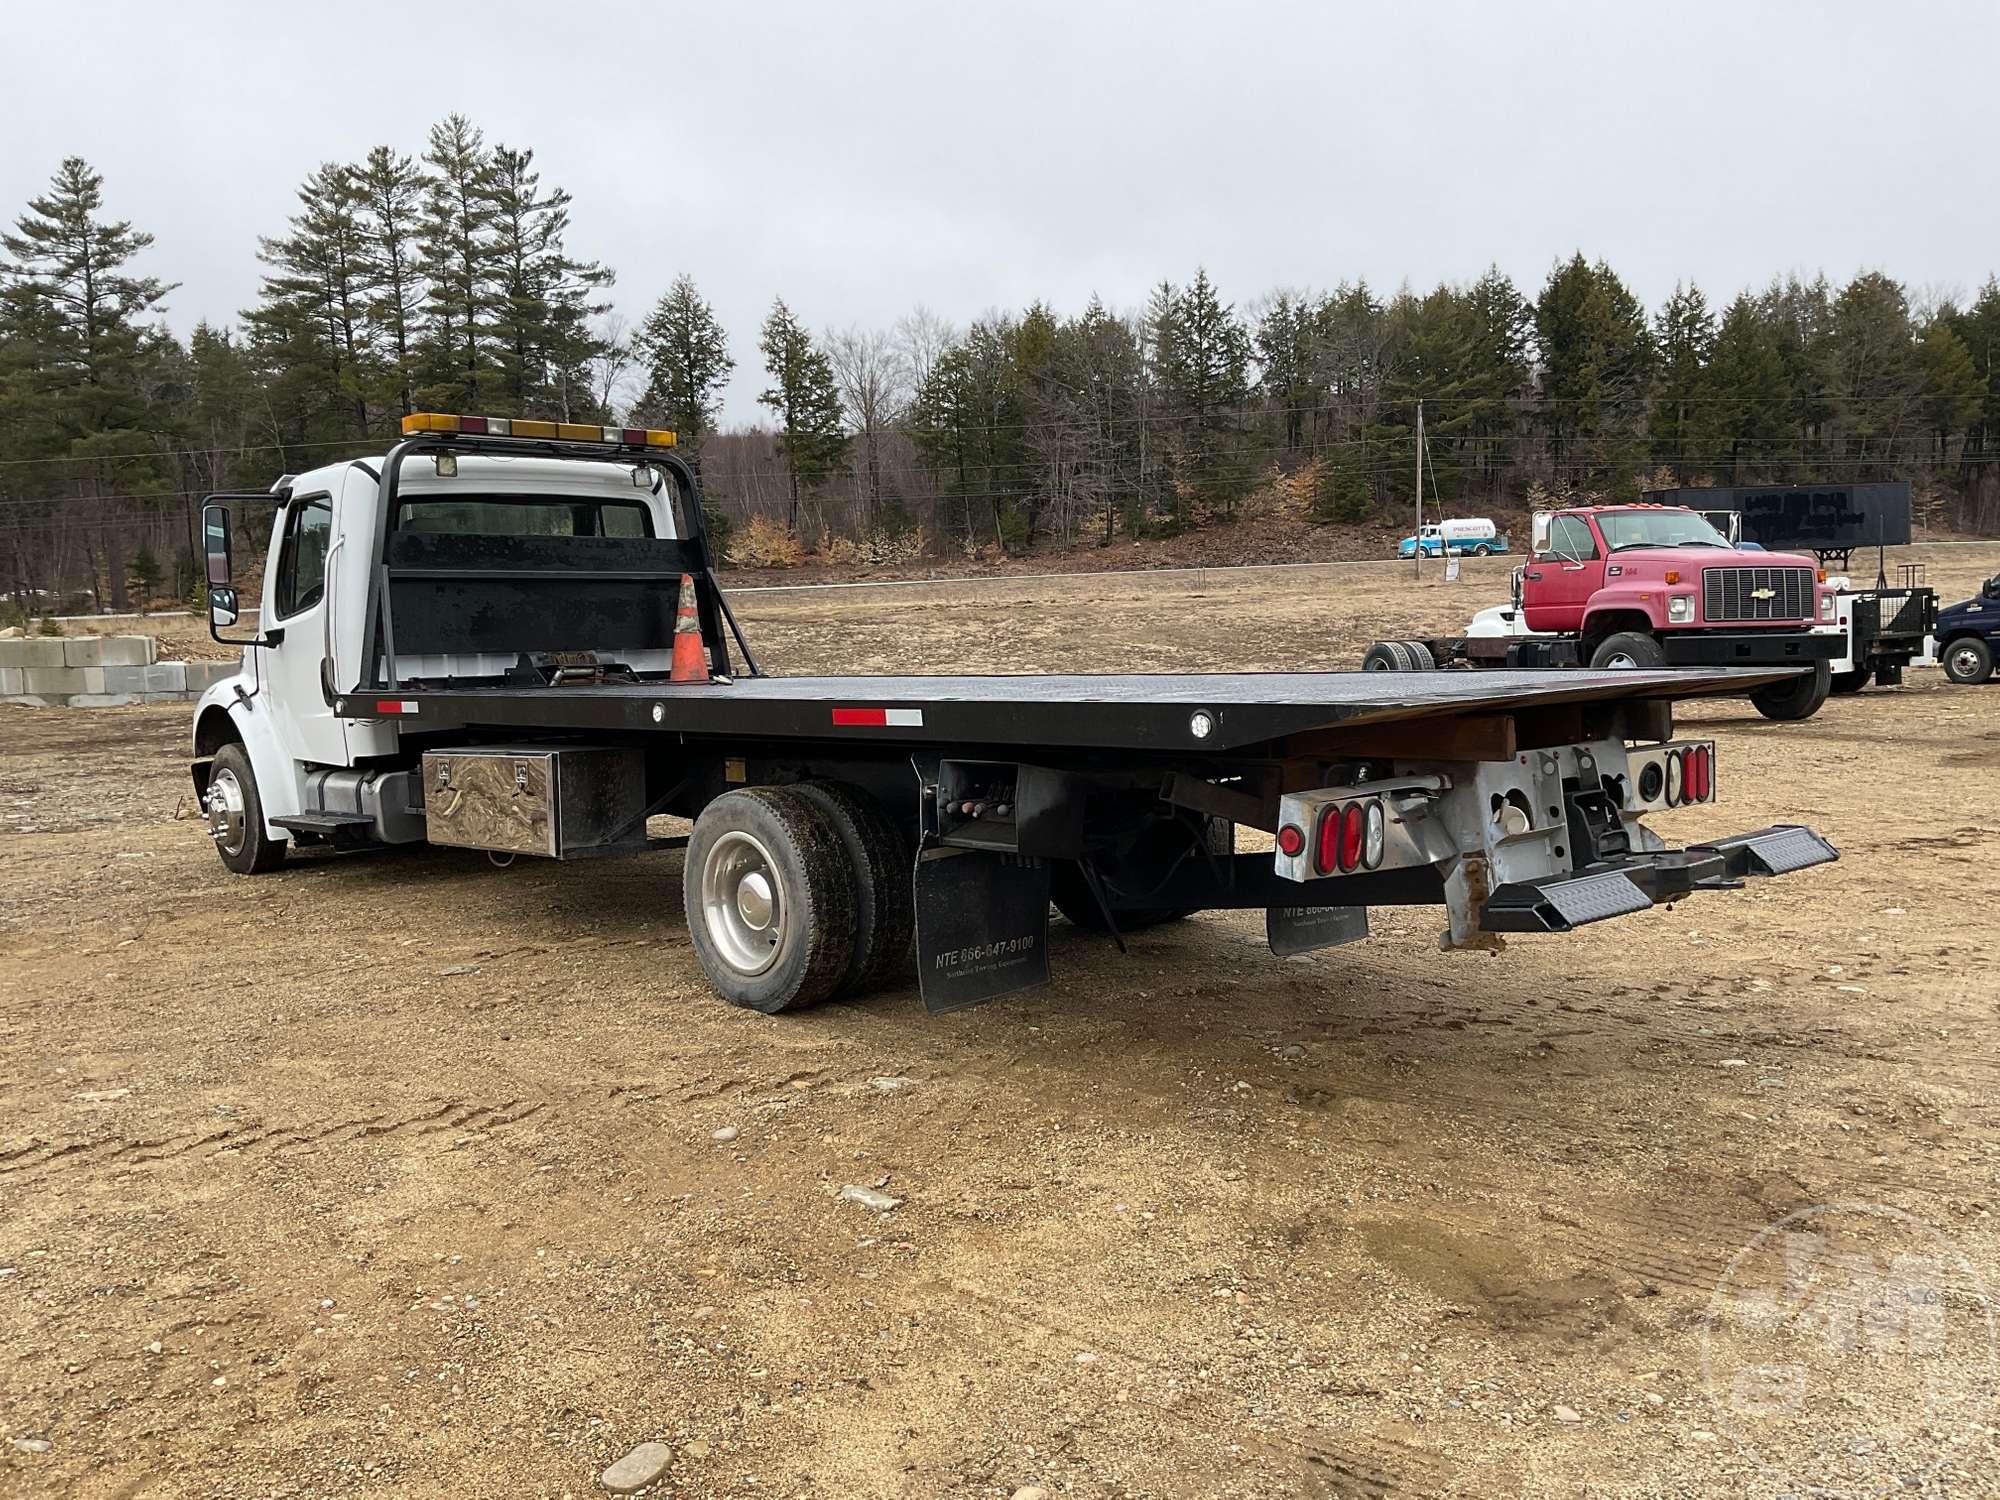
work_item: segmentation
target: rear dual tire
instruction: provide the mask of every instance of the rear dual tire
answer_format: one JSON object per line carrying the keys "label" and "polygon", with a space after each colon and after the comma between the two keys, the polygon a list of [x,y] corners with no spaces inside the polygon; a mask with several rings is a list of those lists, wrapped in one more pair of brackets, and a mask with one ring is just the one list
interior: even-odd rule
{"label": "rear dual tire", "polygon": [[1428,644],[1421,640],[1375,642],[1367,649],[1362,660],[1362,671],[1433,671],[1437,665],[1434,654]]}
{"label": "rear dual tire", "polygon": [[804,1008],[830,998],[855,996],[896,981],[907,968],[915,919],[904,839],[880,807],[855,788],[828,782],[790,786],[741,788],[712,801],[698,817],[685,854],[684,901],[691,942],[713,989],[732,1004],[769,1014]]}

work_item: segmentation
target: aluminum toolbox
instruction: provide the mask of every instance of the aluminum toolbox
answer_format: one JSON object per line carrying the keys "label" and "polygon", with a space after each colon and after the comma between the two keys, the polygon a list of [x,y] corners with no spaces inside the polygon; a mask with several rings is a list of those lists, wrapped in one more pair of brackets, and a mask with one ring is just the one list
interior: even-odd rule
{"label": "aluminum toolbox", "polygon": [[641,846],[645,839],[645,765],[642,751],[623,747],[484,746],[424,752],[422,781],[429,843],[555,858],[574,858]]}

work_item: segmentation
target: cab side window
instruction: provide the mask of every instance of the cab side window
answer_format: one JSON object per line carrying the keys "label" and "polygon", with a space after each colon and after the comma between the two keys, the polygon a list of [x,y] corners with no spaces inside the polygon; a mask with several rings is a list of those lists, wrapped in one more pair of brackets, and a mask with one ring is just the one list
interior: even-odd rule
{"label": "cab side window", "polygon": [[302,612],[319,603],[323,595],[331,526],[330,502],[322,497],[294,504],[287,513],[275,587],[275,610],[280,619]]}
{"label": "cab side window", "polygon": [[1590,561],[1597,557],[1597,550],[1591,531],[1586,523],[1574,516],[1558,516],[1553,519],[1551,527],[1551,552],[1576,561]]}

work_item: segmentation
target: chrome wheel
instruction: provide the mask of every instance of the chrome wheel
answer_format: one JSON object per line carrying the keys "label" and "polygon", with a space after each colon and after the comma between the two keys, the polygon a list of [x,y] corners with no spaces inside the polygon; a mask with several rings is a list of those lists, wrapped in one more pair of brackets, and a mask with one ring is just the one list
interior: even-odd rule
{"label": "chrome wheel", "polygon": [[1602,664],[1604,668],[1616,670],[1636,669],[1638,665],[1634,657],[1627,653],[1619,652],[1607,657]]}
{"label": "chrome wheel", "polygon": [[235,856],[243,851],[247,828],[243,788],[234,771],[225,766],[213,771],[206,798],[206,809],[211,836],[224,855]]}
{"label": "chrome wheel", "polygon": [[774,860],[765,845],[747,832],[736,830],[723,834],[708,850],[701,872],[701,909],[706,932],[716,951],[731,968],[744,975],[760,974],[774,962],[784,939],[785,903]]}
{"label": "chrome wheel", "polygon": [[1952,674],[1962,680],[1969,680],[1979,672],[1982,662],[1981,654],[1977,649],[1969,646],[1960,648],[1950,654],[1948,661]]}

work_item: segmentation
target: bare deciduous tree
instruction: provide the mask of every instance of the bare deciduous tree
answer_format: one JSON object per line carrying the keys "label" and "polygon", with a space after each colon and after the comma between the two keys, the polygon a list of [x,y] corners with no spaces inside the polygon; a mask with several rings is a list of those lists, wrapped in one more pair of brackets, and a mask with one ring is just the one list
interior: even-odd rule
{"label": "bare deciduous tree", "polygon": [[958,342],[959,335],[956,326],[920,302],[911,313],[897,323],[894,331],[896,348],[907,367],[911,391],[921,391],[928,382],[937,363],[950,348]]}
{"label": "bare deciduous tree", "polygon": [[865,521],[871,535],[879,529],[881,501],[881,439],[883,431],[897,420],[911,393],[911,367],[898,343],[886,332],[855,327],[842,332],[828,331],[825,344],[849,422],[859,440],[858,458],[865,490]]}

